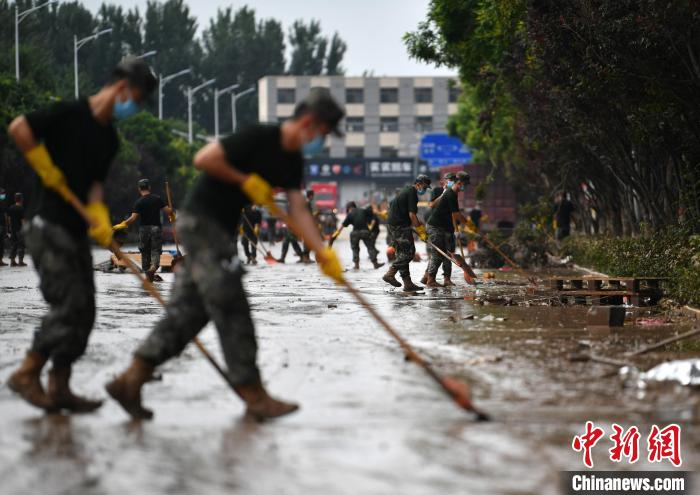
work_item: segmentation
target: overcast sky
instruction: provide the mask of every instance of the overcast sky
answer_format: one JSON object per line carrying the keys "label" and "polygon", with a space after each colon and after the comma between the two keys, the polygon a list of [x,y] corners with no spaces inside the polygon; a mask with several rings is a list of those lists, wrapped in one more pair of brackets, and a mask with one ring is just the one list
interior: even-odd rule
{"label": "overcast sky", "polygon": [[[365,70],[374,71],[375,75],[452,75],[454,71],[422,64],[409,59],[402,41],[403,33],[415,29],[418,23],[425,18],[429,0],[346,0],[341,2],[337,0],[252,0],[237,2],[222,0],[187,0],[192,13],[199,19],[200,30],[207,25],[218,9],[230,6],[236,9],[246,5],[255,9],[259,17],[272,17],[282,22],[286,33],[293,20],[301,18],[305,20],[319,19],[324,34],[330,35],[336,30],[348,45],[343,64],[348,75],[361,75]],[[143,14],[147,0],[108,0],[125,8],[138,6]],[[82,0],[83,4],[95,12],[104,0]]]}

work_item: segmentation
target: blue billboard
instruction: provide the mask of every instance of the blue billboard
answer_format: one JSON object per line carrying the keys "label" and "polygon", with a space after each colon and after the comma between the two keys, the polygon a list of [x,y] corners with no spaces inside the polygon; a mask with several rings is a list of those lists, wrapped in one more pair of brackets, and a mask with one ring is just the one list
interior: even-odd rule
{"label": "blue billboard", "polygon": [[472,153],[459,139],[445,134],[437,133],[435,134],[427,134],[422,138],[420,146],[420,158],[428,163],[431,168],[435,168],[445,166],[459,164],[469,164],[472,160]]}

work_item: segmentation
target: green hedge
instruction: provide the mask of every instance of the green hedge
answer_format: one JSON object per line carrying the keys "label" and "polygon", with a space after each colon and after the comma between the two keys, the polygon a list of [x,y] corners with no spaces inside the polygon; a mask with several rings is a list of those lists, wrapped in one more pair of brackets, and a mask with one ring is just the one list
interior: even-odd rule
{"label": "green hedge", "polygon": [[669,279],[665,285],[669,297],[684,304],[700,305],[700,238],[698,226],[695,222],[686,222],[685,224],[670,226],[659,232],[646,232],[639,237],[609,237],[573,236],[562,242],[562,254],[572,256],[574,263],[614,276],[638,276],[665,277]]}

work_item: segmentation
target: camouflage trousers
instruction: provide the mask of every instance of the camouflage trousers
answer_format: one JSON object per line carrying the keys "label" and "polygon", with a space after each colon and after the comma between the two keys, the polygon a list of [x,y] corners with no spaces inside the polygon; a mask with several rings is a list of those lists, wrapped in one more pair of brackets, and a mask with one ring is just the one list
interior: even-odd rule
{"label": "camouflage trousers", "polygon": [[25,243],[24,236],[22,232],[12,232],[10,236],[10,259],[15,259],[15,257],[18,257],[20,261],[24,259],[25,253]]}
{"label": "camouflage trousers", "polygon": [[[427,228],[430,242],[446,253],[454,253],[455,249],[455,242],[454,233],[441,228],[429,225]],[[446,277],[451,277],[452,269],[452,262],[447,258],[442,255],[435,249],[429,247],[429,255],[430,255],[427,273],[434,277],[442,264],[443,274]]]}
{"label": "camouflage trousers", "polygon": [[44,298],[49,305],[49,309],[42,319],[39,329],[35,332],[32,346],[32,350],[44,356],[51,358],[56,366],[69,366],[79,358],[85,351],[95,318],[95,308],[93,266],[89,242],[87,237],[77,238],[72,236],[61,226],[47,222],[36,216],[25,228],[27,244],[40,278],[40,289]]}
{"label": "camouflage trousers", "polygon": [[257,254],[258,236],[253,232],[245,232],[245,235],[241,238],[241,243],[243,246],[244,253],[246,257],[255,260]]}
{"label": "camouflage trousers", "polygon": [[235,239],[214,221],[202,216],[183,214],[178,221],[178,232],[187,255],[182,266],[176,273],[173,289],[163,317],[136,351],[137,356],[155,365],[159,365],[182,352],[186,346],[210,320],[214,323],[219,336],[229,376],[234,384],[252,383],[260,378],[256,362],[257,354],[257,344],[247,296],[242,284],[243,268],[235,253]]}
{"label": "camouflage trousers", "polygon": [[290,243],[296,255],[301,256],[302,254],[302,250],[296,237],[292,232],[288,229],[283,242],[281,254],[281,259],[285,259],[289,249]]}
{"label": "camouflage trousers", "polygon": [[362,241],[367,249],[371,261],[376,263],[378,252],[374,244],[369,230],[353,230],[350,235],[350,240],[354,263],[359,263],[360,257],[360,242]]}
{"label": "camouflage trousers", "polygon": [[141,261],[142,269],[145,273],[151,266],[155,266],[156,270],[160,267],[160,258],[162,251],[162,228],[158,226],[153,226],[147,225],[139,227],[139,243],[138,248],[141,254]]}
{"label": "camouflage trousers", "polygon": [[390,245],[396,250],[396,258],[392,264],[399,272],[402,277],[410,276],[409,264],[414,258],[416,250],[414,240],[412,227],[400,227],[388,225],[387,228],[391,241]]}

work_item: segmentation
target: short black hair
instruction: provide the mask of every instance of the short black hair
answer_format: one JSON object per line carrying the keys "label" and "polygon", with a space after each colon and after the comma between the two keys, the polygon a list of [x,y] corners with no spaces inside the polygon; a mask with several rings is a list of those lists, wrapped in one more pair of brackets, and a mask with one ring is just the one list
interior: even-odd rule
{"label": "short black hair", "polygon": [[149,190],[150,188],[150,181],[147,179],[142,179],[138,181],[138,188],[141,190]]}
{"label": "short black hair", "polygon": [[320,122],[328,126],[329,132],[339,137],[343,137],[343,133],[338,127],[339,123],[345,115],[345,112],[333,97],[327,88],[316,87],[311,89],[307,97],[297,104],[294,111],[293,118],[296,119],[305,114],[310,113]]}
{"label": "short black hair", "polygon": [[158,79],[152,69],[143,59],[131,56],[123,59],[113,70],[108,84],[113,84],[121,80],[126,79],[129,84],[139,89],[143,94],[143,100],[150,96],[158,85]]}
{"label": "short black hair", "polygon": [[357,208],[357,205],[355,201],[349,201],[346,205],[346,210],[348,210],[352,208]]}

